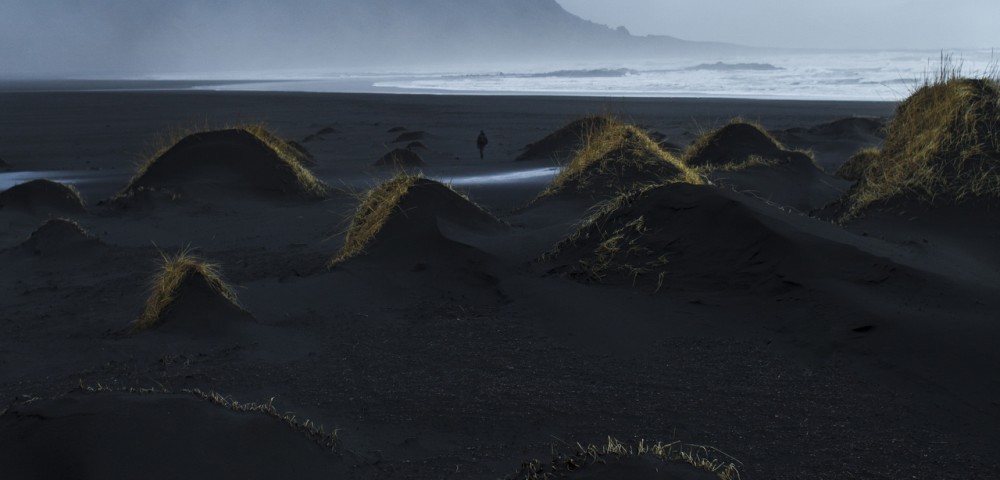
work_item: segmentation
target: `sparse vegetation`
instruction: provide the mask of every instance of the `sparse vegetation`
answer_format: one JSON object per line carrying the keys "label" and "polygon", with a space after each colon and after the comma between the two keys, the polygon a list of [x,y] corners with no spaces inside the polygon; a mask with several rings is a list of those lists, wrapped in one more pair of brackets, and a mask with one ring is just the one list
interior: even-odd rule
{"label": "sparse vegetation", "polygon": [[589,194],[612,195],[646,185],[678,181],[695,184],[704,184],[702,177],[663,149],[638,127],[613,120],[605,122],[595,122],[591,124],[591,130],[585,133],[582,145],[572,160],[554,179],[552,183],[540,196],[544,197],[566,191]]}
{"label": "sparse vegetation", "polygon": [[872,147],[863,149],[853,155],[838,168],[836,175],[846,180],[852,181],[856,181],[860,180],[865,170],[880,154],[880,149]]}
{"label": "sparse vegetation", "polygon": [[241,309],[234,290],[222,279],[219,267],[192,254],[186,249],[175,255],[168,255],[161,252],[163,265],[151,283],[151,293],[139,318],[133,322],[131,330],[137,332],[154,328],[160,321],[162,316],[176,299],[177,290],[189,276],[198,275],[202,277],[209,286],[220,295],[235,306]]}
{"label": "sparse vegetation", "polygon": [[704,175],[716,171],[735,171],[753,167],[774,166],[789,160],[792,156],[801,155],[807,157],[817,167],[814,156],[809,152],[791,151],[758,123],[748,122],[738,116],[721,128],[703,133],[686,150],[682,156],[683,163]]}
{"label": "sparse vegetation", "polygon": [[586,276],[589,281],[600,282],[611,272],[630,278],[634,286],[639,277],[655,273],[658,279],[657,290],[659,290],[667,273],[665,268],[670,261],[665,254],[657,255],[645,245],[644,236],[648,231],[645,218],[640,216],[620,225],[612,225],[613,230],[607,230],[606,225],[609,218],[624,207],[631,204],[651,190],[662,185],[647,185],[632,191],[620,194],[593,207],[592,211],[573,235],[557,244],[552,250],[543,256],[543,260],[550,260],[556,257],[564,250],[575,245],[590,244],[590,236],[598,236],[593,241],[597,243],[591,254],[581,259],[573,270]]}
{"label": "sparse vegetation", "polygon": [[136,172],[122,191],[118,194],[118,198],[126,197],[140,185],[144,177],[163,157],[180,143],[194,136],[228,131],[245,132],[262,143],[278,162],[280,167],[291,175],[291,182],[296,190],[307,196],[320,198],[325,196],[328,191],[327,185],[314,176],[305,165],[311,162],[307,151],[277,136],[262,123],[244,123],[216,129],[207,128],[174,130],[158,138],[154,143],[153,152],[140,162]]}
{"label": "sparse vegetation", "polygon": [[13,206],[27,208],[45,207],[67,211],[84,211],[86,203],[82,195],[73,185],[60,183],[46,179],[38,179],[16,185],[0,193],[0,207],[7,206]]}
{"label": "sparse vegetation", "polygon": [[424,177],[402,171],[398,171],[395,176],[360,195],[360,201],[348,228],[344,244],[338,253],[328,264],[330,268],[361,253],[365,247],[381,230],[410,188]]}
{"label": "sparse vegetation", "polygon": [[871,205],[894,198],[903,198],[929,203],[939,200],[955,204],[976,197],[1000,198],[1000,82],[996,76],[981,78],[962,78],[958,69],[948,67],[948,60],[944,59],[937,77],[928,81],[900,104],[888,126],[886,139],[881,150],[864,152],[846,166],[845,175],[857,176],[858,182],[849,193],[841,210],[841,221],[858,216]]}
{"label": "sparse vegetation", "polygon": [[[255,413],[268,415],[281,421],[291,428],[304,434],[313,441],[324,447],[332,450],[336,448],[337,442],[337,431],[326,432],[324,427],[309,420],[300,421],[293,412],[281,412],[275,407],[273,396],[267,403],[239,402],[228,396],[222,395],[214,391],[205,392],[199,389],[183,389],[180,393],[188,394],[230,410],[243,413]],[[144,394],[170,394],[173,392],[163,389],[137,388],[116,389],[98,383],[94,386],[84,385],[81,380],[79,387],[81,391],[92,393],[121,393]]]}
{"label": "sparse vegetation", "polygon": [[715,475],[724,480],[740,480],[738,461],[715,448],[701,445],[685,444],[678,441],[667,443],[660,442],[648,443],[643,440],[634,445],[626,444],[609,436],[606,443],[600,445],[590,444],[586,446],[578,443],[570,449],[569,453],[556,454],[548,463],[536,460],[524,463],[513,478],[520,480],[547,480],[563,478],[569,474],[595,464],[605,464],[630,457],[648,456],[660,462],[682,462]]}

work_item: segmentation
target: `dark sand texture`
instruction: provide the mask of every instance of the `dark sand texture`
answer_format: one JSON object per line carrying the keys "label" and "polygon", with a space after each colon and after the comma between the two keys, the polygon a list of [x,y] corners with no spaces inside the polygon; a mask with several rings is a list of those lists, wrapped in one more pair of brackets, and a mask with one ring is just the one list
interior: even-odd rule
{"label": "dark sand texture", "polygon": [[[896,104],[726,100],[107,91],[67,92],[0,92],[0,154],[19,171],[0,174],[5,189],[38,177],[77,185],[89,208],[70,202],[71,212],[0,207],[0,412],[0,478],[212,478],[475,479],[527,478],[522,466],[616,438],[629,445],[677,442],[711,446],[708,459],[735,465],[742,479],[993,479],[1000,470],[1000,384],[997,340],[1000,336],[1000,221],[988,198],[954,203],[923,202],[876,205],[843,225],[807,212],[831,208],[856,184],[825,173],[808,161],[766,162],[744,168],[691,168],[660,144],[666,139],[682,148],[738,117],[754,119],[791,149],[813,149],[828,173],[876,139],[868,119],[890,119]],[[133,333],[164,260],[184,252],[219,266],[225,289],[205,275],[183,276],[161,324]],[[212,125],[251,125],[266,121],[274,138],[301,138],[316,162],[307,169],[330,188],[320,197],[304,195],[256,136]],[[565,478],[706,478],[707,473],[645,457],[608,457],[566,473]],[[270,414],[234,411],[182,392],[196,389],[275,407],[338,432],[332,451]],[[611,112],[623,125],[589,144],[570,134],[533,160],[517,161],[526,146],[599,112]],[[420,178],[372,166],[396,135],[429,131]],[[150,170],[148,201],[110,202],[136,173],[136,162],[155,157],[172,161]],[[151,156],[147,147],[162,133],[207,123],[210,143],[192,137]],[[480,129],[490,135],[490,155],[481,160],[474,143]],[[144,387],[162,393],[80,392],[80,384],[118,391]],[[570,149],[563,178],[550,168]],[[376,195],[396,177],[407,182]]]}
{"label": "dark sand texture", "polygon": [[191,394],[78,392],[53,400],[39,400],[11,406],[0,418],[0,461],[6,479],[121,478],[176,479],[181,478],[327,478],[348,473],[346,462],[278,418],[262,413],[232,411]]}

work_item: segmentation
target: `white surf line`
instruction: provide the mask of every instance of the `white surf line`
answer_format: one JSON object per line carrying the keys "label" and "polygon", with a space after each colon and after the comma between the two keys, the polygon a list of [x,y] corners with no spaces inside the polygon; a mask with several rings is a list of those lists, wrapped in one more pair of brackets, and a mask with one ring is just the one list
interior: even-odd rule
{"label": "white surf line", "polygon": [[561,167],[547,167],[535,169],[484,175],[452,176],[434,176],[430,178],[439,182],[459,186],[501,184],[522,182],[529,180],[544,179],[553,177],[560,171]]}

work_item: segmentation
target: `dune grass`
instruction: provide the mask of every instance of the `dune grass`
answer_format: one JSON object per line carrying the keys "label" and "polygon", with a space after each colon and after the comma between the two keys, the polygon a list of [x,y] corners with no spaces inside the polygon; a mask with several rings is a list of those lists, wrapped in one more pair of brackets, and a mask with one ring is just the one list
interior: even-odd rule
{"label": "dune grass", "polygon": [[845,161],[837,170],[836,175],[841,178],[851,181],[856,181],[860,180],[864,172],[873,160],[877,159],[881,152],[879,148],[873,147],[860,150]]}
{"label": "dune grass", "polygon": [[995,75],[979,78],[962,77],[958,70],[944,66],[936,77],[927,81],[898,106],[894,117],[887,126],[887,135],[881,150],[867,152],[846,168],[845,174],[857,176],[859,180],[847,197],[841,221],[857,217],[869,206],[895,197],[905,197],[928,203],[940,200],[950,203],[957,203],[976,197],[1000,198],[1000,79]]}
{"label": "dune grass", "polygon": [[665,184],[646,185],[619,194],[592,207],[590,213],[572,235],[556,244],[553,249],[541,256],[543,261],[550,261],[572,246],[588,243],[591,235],[597,235],[596,246],[590,255],[580,261],[575,267],[576,271],[585,275],[589,281],[601,282],[611,273],[618,273],[632,279],[633,286],[640,277],[655,273],[658,279],[656,291],[660,290],[667,274],[665,268],[669,262],[667,256],[662,254],[654,257],[654,252],[645,246],[644,236],[649,231],[644,217],[640,216],[611,230],[606,227],[608,221],[616,212],[643,197],[648,192]]}
{"label": "dune grass", "polygon": [[[586,192],[594,188],[616,187],[620,190],[628,190],[644,184],[652,184],[673,181],[681,181],[694,184],[704,184],[703,178],[671,154],[664,150],[641,129],[635,125],[627,124],[609,117],[605,122],[590,122],[583,138],[582,145],[573,158],[553,180],[551,184],[540,196],[548,196],[567,190]],[[661,175],[665,167],[675,173],[665,178]],[[630,183],[636,180],[639,184]]]}
{"label": "dune grass", "polygon": [[144,176],[151,166],[180,141],[192,135],[216,131],[235,130],[244,131],[252,135],[269,148],[276,156],[294,175],[301,190],[310,196],[323,197],[327,194],[329,189],[325,183],[321,181],[305,166],[310,160],[306,151],[297,148],[291,143],[279,137],[271,131],[264,122],[255,123],[239,123],[213,128],[206,125],[201,128],[181,128],[168,131],[160,135],[154,140],[151,152],[138,162],[136,171],[119,194],[118,197],[126,196],[134,187],[136,182]]}
{"label": "dune grass", "polygon": [[131,332],[141,332],[155,327],[160,321],[163,314],[176,299],[177,290],[190,275],[201,275],[210,287],[235,306],[242,309],[233,288],[222,279],[219,266],[208,262],[192,254],[189,249],[185,249],[175,255],[169,255],[161,252],[162,264],[160,271],[155,275],[151,283],[151,292],[142,313],[132,324]]}
{"label": "dune grass", "polygon": [[646,456],[665,462],[682,462],[715,475],[722,480],[740,480],[738,461],[721,451],[713,447],[683,443],[678,441],[666,443],[660,442],[648,443],[641,439],[637,444],[627,444],[609,436],[606,443],[599,445],[594,444],[584,445],[578,443],[570,448],[570,452],[555,455],[549,462],[544,463],[536,459],[522,465],[515,477],[519,480],[544,480],[562,478],[567,474],[597,463],[606,463],[610,460]]}
{"label": "dune grass", "polygon": [[[680,161],[696,172],[703,175],[719,171],[730,172],[756,167],[768,167],[780,164],[780,158],[770,158],[762,152],[742,152],[738,150],[768,150],[776,154],[792,151],[763,127],[759,122],[749,121],[740,117],[734,117],[724,126],[702,132],[695,141],[690,144],[681,155]],[[713,163],[702,161],[703,156],[711,156],[713,149],[734,149],[737,156],[722,163]],[[741,128],[752,138],[738,139],[733,146],[721,144],[727,139],[719,138],[734,128]],[[808,157],[817,168],[822,169],[816,162],[814,153],[809,151],[793,151]],[[743,140],[757,144],[744,145]]]}
{"label": "dune grass", "polygon": [[420,175],[409,173],[403,170],[398,170],[392,178],[358,195],[359,203],[348,227],[344,244],[338,253],[328,264],[328,268],[332,268],[338,264],[361,253],[365,247],[382,229],[411,187],[424,178]]}

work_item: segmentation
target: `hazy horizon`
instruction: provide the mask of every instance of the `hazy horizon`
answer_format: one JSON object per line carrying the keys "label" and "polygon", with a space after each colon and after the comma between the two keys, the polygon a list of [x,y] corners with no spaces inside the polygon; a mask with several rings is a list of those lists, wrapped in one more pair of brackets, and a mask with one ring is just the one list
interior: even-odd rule
{"label": "hazy horizon", "polygon": [[556,0],[568,11],[585,19],[615,27],[624,26],[634,35],[667,35],[693,41],[713,41],[734,43],[747,46],[780,48],[785,47],[828,49],[914,50],[985,49],[1000,48],[1000,30],[996,26],[1000,13],[1000,2],[993,0],[954,0],[947,2],[928,0],[841,0],[837,2],[811,2],[799,0],[774,0],[766,3],[737,0],[709,0],[664,2],[660,0],[619,0],[613,4],[604,0]]}

